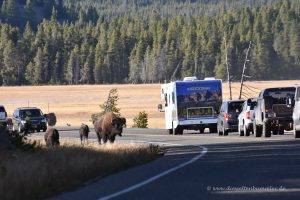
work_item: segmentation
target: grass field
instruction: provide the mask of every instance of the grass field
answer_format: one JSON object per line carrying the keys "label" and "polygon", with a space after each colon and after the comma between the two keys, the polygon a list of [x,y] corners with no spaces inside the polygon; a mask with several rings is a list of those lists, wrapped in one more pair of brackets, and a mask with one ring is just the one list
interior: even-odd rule
{"label": "grass field", "polygon": [[[33,106],[41,108],[44,113],[52,112],[56,113],[58,121],[57,125],[63,126],[61,125],[71,124],[71,126],[79,126],[82,122],[91,125],[90,119],[91,114],[100,111],[99,104],[102,104],[107,98],[110,89],[117,88],[119,97],[118,103],[118,107],[121,108],[121,115],[127,118],[127,127],[131,127],[133,123],[133,119],[139,112],[144,110],[148,113],[149,121],[149,128],[164,128],[164,112],[157,112],[157,105],[163,102],[160,95],[160,84],[127,84],[125,85],[91,85],[61,86],[33,86],[11,87],[0,87],[0,104],[3,104],[6,108],[9,116],[11,116],[15,108],[20,107]],[[244,93],[245,91],[249,97],[256,97],[261,89],[268,87],[293,86],[300,83],[300,80],[290,80],[288,81],[268,81],[246,82],[245,84],[248,88],[245,87]],[[239,95],[240,83],[232,83],[233,93],[233,98],[237,99]],[[228,84],[223,82],[223,98],[228,100],[229,96]]]}
{"label": "grass field", "polygon": [[0,199],[4,200],[33,199],[44,199],[67,190],[73,189],[85,182],[95,178],[100,179],[114,173],[139,165],[146,163],[160,156],[163,152],[158,146],[137,144],[124,144],[120,145],[116,144],[111,145],[109,144],[105,145],[91,144],[83,146],[75,143],[73,144],[69,142],[62,142],[59,148],[45,148],[40,141],[38,148],[34,151],[29,151],[25,152],[18,150],[11,152],[0,152]]}

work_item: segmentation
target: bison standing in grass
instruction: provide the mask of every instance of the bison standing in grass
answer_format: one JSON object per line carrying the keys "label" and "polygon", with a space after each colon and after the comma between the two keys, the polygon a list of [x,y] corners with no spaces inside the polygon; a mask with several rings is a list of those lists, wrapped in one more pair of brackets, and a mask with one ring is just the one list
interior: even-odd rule
{"label": "bison standing in grass", "polygon": [[94,125],[95,131],[97,135],[99,144],[101,144],[101,140],[102,138],[104,145],[109,139],[110,143],[114,143],[116,135],[122,136],[123,127],[126,123],[126,119],[125,118],[117,117],[111,112],[109,112],[100,117],[100,118],[93,123]]}
{"label": "bison standing in grass", "polygon": [[53,113],[49,113],[44,115],[47,121],[48,125],[48,127],[44,134],[44,138],[46,143],[46,146],[49,147],[59,146],[60,142],[59,141],[59,134],[58,130],[53,127],[56,125],[57,119],[55,114]]}
{"label": "bison standing in grass", "polygon": [[47,147],[50,147],[59,146],[60,142],[59,141],[59,133],[57,129],[50,127],[49,126],[44,134],[44,137],[46,144]]}
{"label": "bison standing in grass", "polygon": [[80,127],[79,131],[81,143],[82,145],[86,139],[86,141],[87,145],[88,143],[88,136],[90,131],[88,125],[84,124],[83,123]]}

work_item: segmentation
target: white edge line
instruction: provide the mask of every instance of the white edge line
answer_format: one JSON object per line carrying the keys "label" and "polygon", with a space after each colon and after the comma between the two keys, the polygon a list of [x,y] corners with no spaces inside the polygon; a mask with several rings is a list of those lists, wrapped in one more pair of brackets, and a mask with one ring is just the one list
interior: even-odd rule
{"label": "white edge line", "polygon": [[198,155],[194,157],[190,160],[177,166],[163,172],[148,179],[139,183],[122,190],[118,192],[96,199],[99,200],[107,200],[121,195],[136,189],[152,182],[170,173],[186,166],[196,161],[202,157],[208,152],[207,148],[203,147],[201,148],[203,148],[202,152]]}

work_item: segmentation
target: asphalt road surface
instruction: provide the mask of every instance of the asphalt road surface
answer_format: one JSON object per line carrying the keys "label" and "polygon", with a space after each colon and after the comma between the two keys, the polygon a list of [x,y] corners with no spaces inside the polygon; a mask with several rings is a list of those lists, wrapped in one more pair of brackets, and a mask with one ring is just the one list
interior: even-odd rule
{"label": "asphalt road surface", "polygon": [[[252,135],[248,137],[241,137],[236,133],[229,133],[229,136],[219,136],[215,134],[197,134],[193,132],[186,132],[182,135],[170,135],[164,130],[142,129],[125,129],[122,137],[117,137],[116,143],[154,143],[162,146],[167,150],[164,156],[150,163],[121,172],[100,180],[88,183],[74,191],[66,192],[51,199],[73,200],[80,199],[88,200],[101,199],[173,199],[267,199],[300,199],[300,139],[294,139],[293,134],[287,132],[283,135],[269,138],[256,138]],[[62,138],[79,140],[77,129],[60,128],[60,134]],[[90,135],[90,142],[97,142],[93,130]]]}

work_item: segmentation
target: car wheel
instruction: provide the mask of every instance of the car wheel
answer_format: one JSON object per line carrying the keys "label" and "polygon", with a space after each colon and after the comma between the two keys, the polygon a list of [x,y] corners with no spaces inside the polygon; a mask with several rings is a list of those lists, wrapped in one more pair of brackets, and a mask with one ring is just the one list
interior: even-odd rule
{"label": "car wheel", "polygon": [[262,131],[264,136],[267,137],[271,137],[271,132],[269,124],[266,122],[264,122],[263,124],[263,128],[262,126],[263,130]]}
{"label": "car wheel", "polygon": [[168,129],[168,133],[171,134],[173,134],[173,129]]}
{"label": "car wheel", "polygon": [[18,133],[22,133],[22,129],[20,125],[18,125]]}
{"label": "car wheel", "polygon": [[218,125],[217,127],[217,131],[219,136],[223,135],[223,133],[220,129]]}
{"label": "car wheel", "polygon": [[244,133],[246,136],[250,136],[250,131],[246,126],[244,123]]}
{"label": "car wheel", "polygon": [[239,136],[244,136],[244,132],[245,131],[241,130],[241,128],[239,124],[238,129]]}
{"label": "car wheel", "polygon": [[210,133],[217,133],[217,127],[215,126],[210,128],[209,129]]}
{"label": "car wheel", "polygon": [[284,128],[282,127],[280,127],[279,131],[279,135],[284,135]]}
{"label": "car wheel", "polygon": [[47,128],[46,126],[44,129],[43,127],[43,132],[46,132]]}
{"label": "car wheel", "polygon": [[229,131],[225,129],[225,126],[223,126],[223,134],[224,136],[228,136],[228,133]]}
{"label": "car wheel", "polygon": [[177,129],[176,127],[174,131],[175,135],[182,135],[183,133],[183,129],[182,128],[178,126]]}
{"label": "car wheel", "polygon": [[294,137],[296,138],[300,138],[300,130],[298,131],[297,129],[296,131],[295,122],[293,127]]}
{"label": "car wheel", "polygon": [[274,129],[276,130],[273,130],[273,135],[278,135],[278,129]]}
{"label": "car wheel", "polygon": [[199,131],[200,135],[202,133],[204,133],[205,128],[200,128]]}
{"label": "car wheel", "polygon": [[253,130],[255,137],[261,137],[261,131],[260,127],[255,124],[257,123],[253,123]]}

